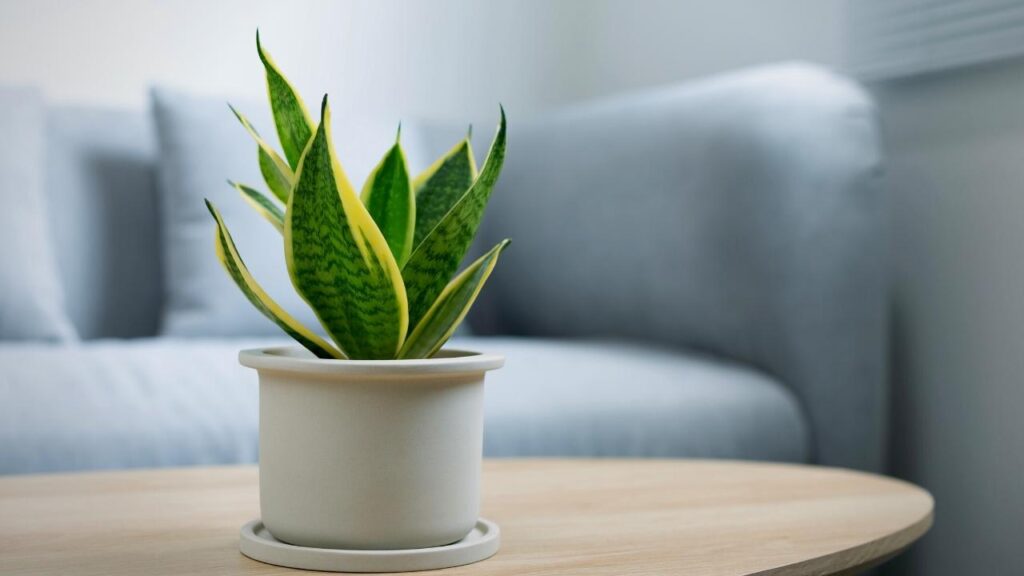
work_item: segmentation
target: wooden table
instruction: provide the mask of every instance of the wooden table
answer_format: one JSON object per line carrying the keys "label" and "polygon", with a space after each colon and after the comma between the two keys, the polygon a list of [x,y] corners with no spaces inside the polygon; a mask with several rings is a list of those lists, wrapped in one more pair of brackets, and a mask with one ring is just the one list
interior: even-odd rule
{"label": "wooden table", "polygon": [[[440,572],[465,575],[646,574],[727,575],[787,575],[849,573],[895,555],[927,531],[932,521],[933,500],[926,491],[904,482],[852,471],[804,466],[719,461],[582,460],[497,460],[484,463],[483,515],[501,524],[503,540],[499,554],[484,562]],[[238,532],[243,523],[258,516],[257,470],[253,467],[234,467],[0,477],[0,574],[148,575],[304,574],[252,561],[238,553]]]}

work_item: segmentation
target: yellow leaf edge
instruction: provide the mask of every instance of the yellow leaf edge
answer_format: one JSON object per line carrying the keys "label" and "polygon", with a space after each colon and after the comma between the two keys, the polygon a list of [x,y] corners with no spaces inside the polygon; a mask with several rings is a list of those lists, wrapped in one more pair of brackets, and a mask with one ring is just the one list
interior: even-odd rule
{"label": "yellow leaf edge", "polygon": [[[386,240],[352,186],[339,161],[334,147],[330,120],[331,116],[327,97],[325,94],[321,107],[321,120],[317,130],[323,128],[336,186],[342,203],[342,208],[350,222],[352,234],[368,268],[375,270],[371,258],[371,252],[382,265],[394,292],[399,310],[399,329],[395,356],[401,350],[405,342],[409,323],[409,316],[407,292],[396,260],[392,254]],[[289,198],[288,206],[286,210],[284,235],[286,261],[289,274],[293,276],[294,264],[292,251],[290,216],[293,198]],[[300,178],[306,158],[316,139],[316,130],[305,147],[295,174],[295,183]]]}
{"label": "yellow leaf edge", "polygon": [[300,344],[307,345],[301,338],[318,347],[335,359],[348,359],[343,352],[320,337],[296,319],[272,299],[262,288],[248,270],[241,258],[220,213],[208,199],[206,204],[217,225],[216,248],[218,260],[234,281],[229,265],[233,264],[238,271],[242,284],[237,285],[250,300],[255,299],[258,303],[257,308],[292,336],[298,335]]}
{"label": "yellow leaf edge", "polygon": [[511,240],[505,239],[470,265],[454,279],[450,281],[442,291],[406,340],[406,344],[397,356],[401,359],[406,359],[405,355],[412,343],[416,342],[426,327],[429,321],[444,303],[447,297],[469,279],[483,263],[489,261],[477,285],[456,319],[450,327],[424,357],[428,358],[433,356],[451,337],[465,318],[495,267],[502,252],[511,244]]}

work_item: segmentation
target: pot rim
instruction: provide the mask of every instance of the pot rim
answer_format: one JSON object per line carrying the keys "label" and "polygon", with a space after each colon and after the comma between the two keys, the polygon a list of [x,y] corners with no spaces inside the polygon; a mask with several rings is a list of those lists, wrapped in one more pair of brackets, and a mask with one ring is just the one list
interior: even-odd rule
{"label": "pot rim", "polygon": [[504,365],[505,359],[503,355],[456,349],[442,349],[436,357],[425,359],[378,360],[321,359],[317,358],[300,346],[275,346],[241,350],[238,361],[244,366],[260,370],[312,374],[327,374],[373,376],[462,374],[477,373],[500,368]]}

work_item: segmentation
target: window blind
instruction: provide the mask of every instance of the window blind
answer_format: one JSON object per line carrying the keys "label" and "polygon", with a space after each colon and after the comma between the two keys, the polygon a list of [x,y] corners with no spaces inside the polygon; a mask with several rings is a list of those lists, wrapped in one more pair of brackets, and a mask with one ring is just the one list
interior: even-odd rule
{"label": "window blind", "polygon": [[869,80],[893,78],[981,63],[1024,54],[1024,0],[849,0],[850,32],[849,68],[854,75]]}

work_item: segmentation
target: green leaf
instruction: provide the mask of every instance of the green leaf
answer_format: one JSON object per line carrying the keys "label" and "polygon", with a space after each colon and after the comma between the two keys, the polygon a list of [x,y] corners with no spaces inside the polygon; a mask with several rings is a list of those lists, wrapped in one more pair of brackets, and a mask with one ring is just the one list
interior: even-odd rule
{"label": "green leaf", "polygon": [[329,334],[352,359],[393,359],[404,342],[409,322],[406,295],[400,271],[383,235],[353,189],[336,158],[330,136],[330,115],[325,96],[321,110],[321,121],[300,162],[296,182],[286,210],[284,236],[287,266],[293,283],[299,293],[312,308]]}
{"label": "green leaf", "polygon": [[458,144],[413,181],[420,183],[415,185],[416,219],[413,246],[418,246],[427,235],[448,212],[470,187],[477,175],[475,161],[470,143],[467,138]]}
{"label": "green leaf", "polygon": [[400,266],[407,260],[412,250],[412,240],[416,217],[416,203],[409,176],[406,159],[400,143],[396,142],[366,180],[362,193],[362,200],[373,219],[383,234],[396,260]]}
{"label": "green leaf", "polygon": [[433,356],[448,340],[465,317],[489,276],[493,270],[502,251],[509,245],[510,241],[506,239],[493,248],[472,264],[448,284],[408,337],[398,358],[427,358]]}
{"label": "green leaf", "polygon": [[228,184],[238,190],[242,196],[260,215],[274,226],[278,231],[283,233],[284,221],[284,213],[281,207],[276,203],[268,198],[262,193],[248,186],[236,183],[228,180]]}
{"label": "green leaf", "polygon": [[259,163],[260,169],[269,188],[283,202],[287,202],[294,182],[294,175],[290,167],[277,153],[259,134],[246,117],[229,104],[229,107],[239,121],[257,144],[259,149]]}
{"label": "green leaf", "polygon": [[434,302],[456,270],[467,251],[479,226],[485,207],[500,174],[505,155],[506,139],[506,118],[502,109],[499,128],[479,176],[470,188],[414,250],[402,271],[408,297],[410,322],[415,326]]}
{"label": "green leaf", "polygon": [[287,202],[287,199],[291,192],[292,181],[288,179],[287,173],[281,171],[279,167],[272,158],[265,152],[263,148],[258,148],[258,161],[260,170],[266,183],[275,197],[283,202]]}
{"label": "green leaf", "polygon": [[251,275],[240,256],[228,230],[218,211],[208,199],[206,204],[217,225],[216,248],[218,258],[225,269],[246,297],[261,313],[272,321],[293,338],[319,358],[328,358],[345,359],[345,354],[321,338],[308,328],[303,325],[275,302],[259,285]]}
{"label": "green leaf", "polygon": [[314,125],[301,98],[278,68],[270,56],[263,48],[260,42],[259,32],[257,30],[257,45],[259,56],[265,68],[268,94],[278,136],[285,155],[291,168],[296,170],[302,154],[309,140],[313,136]]}

